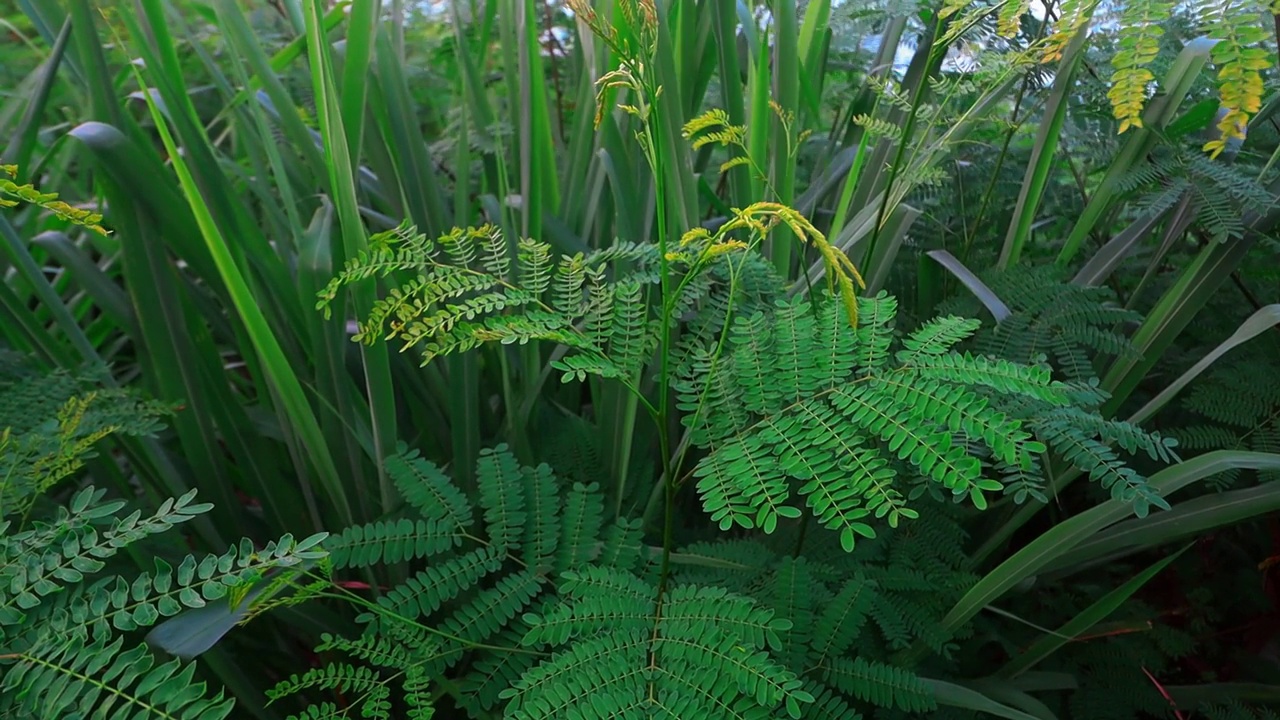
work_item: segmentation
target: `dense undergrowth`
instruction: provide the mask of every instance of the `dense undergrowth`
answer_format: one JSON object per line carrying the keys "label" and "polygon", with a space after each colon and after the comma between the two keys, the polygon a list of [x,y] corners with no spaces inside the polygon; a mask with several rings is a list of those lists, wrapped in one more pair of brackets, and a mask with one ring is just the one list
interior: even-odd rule
{"label": "dense undergrowth", "polygon": [[1269,718],[1280,700],[1275,648],[1280,458],[1275,108],[1270,8],[1241,3],[1051,3],[979,3],[905,4],[504,0],[431,4],[139,0],[108,7],[84,0],[29,0],[1,9],[0,49],[0,545],[0,716],[18,718],[971,718]]}

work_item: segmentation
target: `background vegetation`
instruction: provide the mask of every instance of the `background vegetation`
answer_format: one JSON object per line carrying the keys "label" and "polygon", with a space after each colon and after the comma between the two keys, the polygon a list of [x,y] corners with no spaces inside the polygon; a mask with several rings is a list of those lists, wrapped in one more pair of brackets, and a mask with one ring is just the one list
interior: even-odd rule
{"label": "background vegetation", "polygon": [[444,3],[1,0],[0,13],[0,429],[0,708],[11,717],[629,717],[643,713],[684,717],[1264,717],[1280,699],[1275,562],[1280,555],[1280,268],[1277,235],[1276,17],[1270,5],[1244,2],[878,3],[831,2],[462,0]]}

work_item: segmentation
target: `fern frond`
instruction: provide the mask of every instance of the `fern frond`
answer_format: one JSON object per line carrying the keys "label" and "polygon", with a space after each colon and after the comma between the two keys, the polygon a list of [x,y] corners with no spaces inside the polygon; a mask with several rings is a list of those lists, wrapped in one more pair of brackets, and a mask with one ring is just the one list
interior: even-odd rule
{"label": "fern frond", "polygon": [[684,627],[685,633],[660,634],[654,643],[654,651],[661,663],[677,677],[700,678],[703,691],[714,697],[723,697],[730,688],[743,694],[765,708],[771,708],[785,702],[787,715],[799,718],[801,704],[813,701],[802,689],[802,683],[795,674],[773,661],[766,652],[749,650],[741,644],[741,639],[712,623]]}
{"label": "fern frond", "polygon": [[817,582],[811,570],[811,565],[803,557],[795,558],[785,558],[777,569],[772,584],[772,591],[769,598],[769,604],[773,609],[776,617],[790,622],[790,628],[780,633],[783,640],[783,653],[789,667],[799,666],[804,656],[814,629],[813,625],[817,606],[817,599],[814,592]]}
{"label": "fern frond", "polygon": [[1038,434],[1046,439],[1049,445],[1067,461],[1087,473],[1092,480],[1096,481],[1119,502],[1132,504],[1137,517],[1145,517],[1152,506],[1167,510],[1170,506],[1135,470],[1123,464],[1112,449],[1067,423],[1056,423],[1050,419],[1038,424]]}
{"label": "fern frond", "polygon": [[355,567],[368,567],[383,562],[394,563],[439,554],[461,543],[461,538],[452,524],[435,521],[402,519],[397,521],[380,522],[362,526],[353,526],[332,537],[327,545],[335,569]]}
{"label": "fern frond", "polygon": [[205,698],[205,683],[194,680],[195,665],[174,660],[158,666],[144,644],[122,651],[123,637],[111,642],[98,641],[91,643],[75,640],[32,654],[20,657],[17,666],[5,674],[3,689],[13,697],[22,711],[41,718],[81,716],[88,717],[113,708],[117,714],[128,708],[135,714],[178,720],[220,720],[229,716],[235,701],[220,694]]}
{"label": "fern frond", "polygon": [[586,485],[577,482],[566,496],[563,519],[554,566],[556,572],[561,573],[586,565],[598,551],[598,539],[604,512],[603,499],[596,484]]}
{"label": "fern frond", "polygon": [[473,510],[468,500],[453,484],[438,466],[420,457],[418,452],[400,444],[396,452],[385,460],[385,469],[401,496],[422,515],[423,519],[437,520],[446,525],[451,524],[463,530],[473,524]]}
{"label": "fern frond", "polygon": [[552,555],[556,553],[559,543],[560,514],[561,510],[559,494],[556,479],[548,465],[544,464],[532,469],[524,469],[525,506],[529,509],[530,520],[525,527],[525,534],[522,540],[523,560],[527,566],[535,568],[549,568]]}
{"label": "fern frond", "polygon": [[[384,612],[393,614],[398,618],[412,620],[431,615],[445,603],[457,597],[464,591],[472,587],[483,577],[501,569],[503,556],[493,548],[482,548],[445,561],[416,574],[377,599],[380,614]],[[357,617],[357,622],[373,622],[379,615],[372,613],[364,613]]]}
{"label": "fern frond", "polygon": [[[968,451],[968,443],[980,444],[1005,463],[1028,467],[1043,447],[1019,419],[1002,412],[982,394],[988,390],[1029,398],[1051,406],[1068,404],[1067,394],[1045,369],[958,354],[950,348],[978,328],[976,322],[944,317],[909,337],[895,356],[890,353],[894,305],[884,298],[860,299],[868,320],[854,334],[840,327],[841,304],[780,304],[772,315],[739,316],[722,355],[691,352],[678,385],[682,409],[693,410],[694,440],[710,451],[693,470],[705,508],[720,526],[760,527],[771,534],[781,519],[798,517],[800,511],[788,504],[793,490],[803,495],[822,525],[840,533],[842,544],[851,551],[858,537],[875,536],[865,518],[873,513],[893,526],[916,515],[894,484],[893,456],[956,495],[967,495],[982,508],[984,492],[1003,490],[1001,482],[983,476],[981,463]],[[812,332],[804,315],[817,315]],[[888,366],[890,356],[899,361],[899,367]]]}
{"label": "fern frond", "polygon": [[305,708],[302,712],[288,716],[287,720],[345,720],[350,718],[349,708],[339,708],[336,704],[329,702],[324,702]]}
{"label": "fern frond", "polygon": [[642,521],[638,519],[626,521],[620,519],[605,529],[600,551],[595,561],[603,567],[616,568],[622,570],[635,570],[642,558],[642,551],[644,550]]}
{"label": "fern frond", "polygon": [[484,508],[487,534],[492,546],[503,552],[511,552],[517,548],[523,536],[527,518],[524,489],[525,475],[505,444],[491,449],[483,449],[476,463],[477,482],[480,492],[480,504]]}
{"label": "fern frond", "polygon": [[846,582],[841,590],[831,602],[827,603],[818,618],[813,633],[814,639],[811,656],[814,664],[821,665],[830,657],[842,655],[852,644],[862,630],[862,626],[875,598],[875,584],[860,577]]}
{"label": "fern frond", "polygon": [[793,627],[791,619],[774,617],[774,611],[757,606],[755,602],[743,596],[737,596],[722,588],[682,585],[673,588],[668,597],[662,620],[665,630],[678,635],[682,629],[689,632],[706,624],[712,624],[735,636],[739,642],[760,650],[782,651],[783,647],[781,637]]}
{"label": "fern frond", "polygon": [[910,366],[929,358],[934,358],[946,355],[957,344],[971,336],[982,326],[979,320],[949,316],[930,320],[910,335],[902,340],[903,349],[896,353],[896,359],[901,365]]}
{"label": "fern frond", "polygon": [[[98,504],[93,501],[100,496],[90,487],[74,495],[69,508],[59,508],[55,519],[48,525],[17,533],[5,538],[6,551],[0,563],[0,624],[21,623],[22,611],[39,605],[43,598],[81,582],[88,576],[103,569],[105,560],[117,554],[120,550],[149,536],[162,533],[211,509],[211,504],[193,502],[196,492],[192,490],[176,500],[170,498],[151,517],[143,519],[137,511],[123,518],[114,518],[114,513],[124,505],[119,502]],[[100,534],[89,525],[94,518],[111,517],[111,526]],[[213,567],[205,564],[204,577],[211,575]]]}
{"label": "fern frond", "polygon": [[844,697],[828,688],[811,681],[805,684],[805,690],[815,698],[813,702],[805,706],[802,716],[803,720],[831,720],[837,718],[841,720],[862,720],[863,716],[851,707]]}
{"label": "fern frond", "polygon": [[277,699],[311,689],[335,690],[341,692],[370,693],[385,685],[386,681],[373,671],[365,667],[346,664],[334,664],[311,669],[300,675],[291,675],[289,679],[280,683],[267,694],[270,699]]}
{"label": "fern frond", "polygon": [[[355,258],[318,294],[318,307],[329,313],[342,287],[393,273],[415,273],[374,303],[367,316],[358,319],[357,342],[402,340],[403,349],[420,348],[424,365],[439,356],[464,352],[491,342],[523,344],[537,340],[563,345],[580,353],[555,363],[565,372],[564,381],[594,373],[616,378],[632,376],[657,342],[646,297],[646,287],[657,283],[657,276],[648,266],[656,263],[656,248],[628,242],[586,255],[555,258],[547,244],[524,239],[517,242],[514,261],[502,233],[494,226],[455,230],[432,242],[406,222],[395,230],[374,237],[369,250]],[[606,265],[626,262],[636,267],[612,282],[605,281]]]}
{"label": "fern frond", "polygon": [[1238,701],[1231,701],[1221,705],[1215,704],[1202,706],[1202,710],[1209,720],[1280,720],[1280,715],[1274,711],[1265,707],[1250,707]]}
{"label": "fern frond", "polygon": [[451,636],[473,643],[483,643],[496,634],[531,603],[545,581],[542,577],[528,570],[523,570],[505,576],[491,588],[481,591],[469,602],[441,621],[440,628]]}
{"label": "fern frond", "polygon": [[650,636],[641,630],[629,633],[607,633],[572,644],[523,674],[518,682],[500,693],[500,697],[508,700],[507,716],[524,720],[553,719],[573,716],[574,708],[583,708],[576,713],[582,717],[598,717],[588,709],[601,697],[632,697],[632,704],[644,705],[644,683],[650,643]]}
{"label": "fern frond", "polygon": [[346,653],[378,667],[393,669],[403,669],[410,664],[411,654],[404,645],[392,641],[388,638],[370,635],[354,640],[339,637],[326,633],[322,633],[320,643],[315,647],[316,652],[338,651]]}
{"label": "fern frond", "polygon": [[[501,699],[504,691],[516,685],[525,674],[529,672],[539,660],[539,656],[532,653],[508,652],[488,655],[476,662],[471,671],[459,680],[459,685],[466,693],[467,702],[473,715],[482,714],[474,710],[488,712],[495,708]],[[518,647],[529,627],[518,618],[511,626],[494,638],[495,644],[508,647]]]}
{"label": "fern frond", "polygon": [[844,658],[834,658],[824,672],[824,679],[834,688],[877,706],[897,709],[907,712],[924,712],[936,709],[936,702],[928,687],[917,677],[906,670],[857,657],[852,659]]}
{"label": "fern frond", "polygon": [[754,539],[721,539],[716,541],[694,543],[682,548],[678,555],[673,555],[676,576],[687,582],[720,586],[739,591],[744,591],[767,576],[766,568],[775,561],[776,556],[769,547]]}

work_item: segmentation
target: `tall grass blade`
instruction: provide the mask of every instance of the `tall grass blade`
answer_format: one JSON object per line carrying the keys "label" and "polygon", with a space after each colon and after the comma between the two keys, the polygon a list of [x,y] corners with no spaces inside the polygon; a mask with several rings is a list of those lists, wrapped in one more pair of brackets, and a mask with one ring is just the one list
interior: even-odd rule
{"label": "tall grass blade", "polygon": [[1137,386],[1149,373],[1175,339],[1200,311],[1218,289],[1245,260],[1263,228],[1274,225],[1277,218],[1274,214],[1260,222],[1242,237],[1206,246],[1160,299],[1130,339],[1136,351],[1135,355],[1118,358],[1103,379],[1102,387],[1112,395],[1102,410],[1108,416],[1113,416]]}
{"label": "tall grass blade", "polygon": [[[795,157],[791,153],[795,123],[799,121],[800,61],[799,29],[797,25],[797,3],[787,0],[778,0],[772,4],[773,26],[773,67],[772,92],[781,117],[773,118],[773,142],[771,164],[771,179],[777,202],[789,206],[794,202],[796,175]],[[783,277],[791,277],[793,251],[797,238],[785,228],[780,228],[771,235],[770,257]]]}
{"label": "tall grass blade", "polygon": [[[1109,500],[1062,522],[1046,531],[985,575],[962,597],[940,623],[942,629],[953,630],[967,622],[982,609],[1025,580],[1044,570],[1054,561],[1131,513],[1132,509],[1125,503]],[[1280,455],[1264,453],[1220,450],[1207,453],[1161,470],[1148,478],[1148,483],[1166,497],[1186,486],[1227,469],[1280,469]]]}
{"label": "tall grass blade", "polygon": [[1168,209],[1158,213],[1147,213],[1134,221],[1095,252],[1073,278],[1072,283],[1087,286],[1099,286],[1118,268],[1131,251],[1149,235],[1173,210]]}
{"label": "tall grass blade", "polygon": [[[741,79],[745,70],[741,67],[737,41],[737,32],[736,0],[710,0],[719,66],[722,101],[731,124],[742,127],[747,125],[746,103]],[[746,207],[751,203],[752,197],[751,181],[747,165],[738,165],[728,170],[729,197],[731,206]]]}
{"label": "tall grass blade", "polygon": [[1265,331],[1280,325],[1280,304],[1272,304],[1259,309],[1243,322],[1228,338],[1224,340],[1205,356],[1129,417],[1128,422],[1138,424],[1145,422],[1166,405],[1196,378],[1232,349],[1252,339]]}
{"label": "tall grass blade", "polygon": [[1037,640],[1034,644],[1003,667],[998,674],[1007,677],[1019,675],[1048,657],[1071,640],[1087,631],[1110,616],[1149,581],[1191,547],[1187,546],[1177,552],[1172,553],[1146,568],[1137,575],[1097,600],[1084,610],[1058,628],[1055,633],[1046,635]]}
{"label": "tall grass blade", "polygon": [[925,254],[950,272],[975,296],[992,315],[997,322],[1001,322],[1012,314],[1007,305],[974,273],[948,251],[939,249],[929,251]]}
{"label": "tall grass blade", "polygon": [[39,127],[39,120],[44,114],[60,66],[65,57],[73,25],[69,17],[64,23],[51,51],[36,72],[37,76],[34,89],[29,98],[21,120],[13,130],[9,140],[0,157],[0,164],[18,166],[18,182],[22,182],[34,151]]}
{"label": "tall grass blade", "polygon": [[954,707],[1008,720],[1047,720],[1043,715],[1034,715],[996,701],[981,692],[955,683],[927,678],[922,680],[931,690],[938,704],[945,707]]}
{"label": "tall grass blade", "polygon": [[[373,26],[373,2],[362,2],[353,7],[351,31],[357,35],[348,37],[343,88],[337,88],[329,45],[323,31],[323,13],[319,0],[313,0],[304,7],[314,91],[343,246],[343,258],[353,258],[367,250],[368,242],[360,211],[355,182],[365,109],[365,90],[372,53]],[[395,397],[390,371],[389,350],[383,342],[360,347],[373,439],[374,461],[378,478],[377,495],[381,512],[389,512],[397,496],[381,460],[392,452],[397,439]],[[350,287],[350,295],[357,317],[366,317],[376,298],[375,282],[371,280]],[[357,491],[357,498],[363,498],[363,492]],[[366,509],[364,517],[373,516]]]}
{"label": "tall grass blade", "polygon": [[[326,496],[326,504],[333,508],[337,522],[346,525],[354,522],[355,516],[335,464],[302,386],[249,287],[242,272],[202,197],[185,159],[175,143],[165,118],[151,95],[146,94],[147,104],[163,143],[171,158],[182,189],[208,249],[268,377],[287,415],[294,424],[300,440],[317,471]],[[328,524],[322,519],[319,507],[312,498],[310,510],[317,532]]]}
{"label": "tall grass blade", "polygon": [[1256,486],[1200,496],[1177,504],[1170,510],[1139,519],[1130,519],[1117,524],[1083,542],[1044,567],[1043,573],[1058,575],[1082,572],[1104,561],[1113,561],[1126,556],[1194,538],[1217,529],[1227,527],[1280,510],[1280,484],[1267,483]]}
{"label": "tall grass blade", "polygon": [[1052,88],[1041,117],[1032,152],[997,265],[1001,270],[1017,264],[1030,235],[1037,212],[1042,203],[1050,172],[1057,158],[1057,149],[1075,79],[1076,70],[1086,51],[1088,36],[1087,20],[1067,45],[1056,72]]}

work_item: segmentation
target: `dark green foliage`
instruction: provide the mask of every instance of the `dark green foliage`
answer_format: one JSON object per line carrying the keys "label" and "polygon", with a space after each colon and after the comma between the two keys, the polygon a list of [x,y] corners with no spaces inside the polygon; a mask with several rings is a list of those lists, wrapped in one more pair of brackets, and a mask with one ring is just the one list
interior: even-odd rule
{"label": "dark green foliage", "polygon": [[[969,345],[976,352],[1019,363],[1047,363],[1061,378],[1066,401],[1053,406],[1038,398],[1017,398],[997,405],[1011,416],[1023,421],[1028,429],[1061,460],[1083,471],[1114,499],[1134,504],[1136,514],[1144,517],[1151,506],[1167,509],[1168,503],[1150,490],[1141,472],[1128,465],[1122,453],[1144,455],[1160,464],[1175,461],[1177,440],[1122,421],[1103,417],[1099,412],[1108,397],[1098,386],[1096,368],[1102,359],[1132,353],[1130,344],[1118,328],[1141,317],[1110,302],[1110,290],[1076,285],[1062,280],[1062,270],[1050,266],[989,274],[985,280],[1014,313],[1010,317],[976,331]],[[1021,503],[1028,498],[1047,503],[1040,458],[1032,458],[1030,469],[1013,466],[996,457],[996,466],[1003,480],[1004,490]],[[972,297],[961,297],[946,305],[950,310],[979,312]]]}
{"label": "dark green foliage", "polygon": [[[1261,452],[1280,453],[1280,383],[1267,380],[1278,376],[1280,365],[1270,353],[1274,343],[1269,347],[1260,347],[1253,351],[1237,350],[1234,355],[1221,361],[1204,377],[1197,381],[1186,395],[1182,405],[1190,414],[1189,423],[1175,431],[1180,443],[1191,451],[1205,451],[1217,449],[1237,449]],[[1235,484],[1240,474],[1237,470],[1218,474],[1213,480],[1216,488],[1224,489]],[[1259,480],[1269,482],[1278,479],[1275,472],[1259,473]]]}
{"label": "dark green foliage", "polygon": [[[1010,317],[985,329],[974,340],[973,351],[1021,363],[1034,363],[1043,359],[1051,363],[1064,380],[1087,381],[1097,376],[1095,360],[1098,356],[1122,356],[1134,352],[1123,328],[1141,321],[1142,315],[1117,305],[1112,291],[1103,287],[1087,287],[1068,282],[1064,270],[1055,265],[1022,267],[1006,272],[983,273],[982,279],[1013,313]],[[943,311],[976,318],[983,313],[982,306],[966,293],[947,303]]]}
{"label": "dark green foliage", "polygon": [[24,356],[0,351],[0,479],[0,510],[6,514],[26,512],[47,489],[75,473],[88,461],[97,456],[99,442],[111,435],[147,436],[159,429],[161,417],[169,411],[164,406],[143,399],[131,392],[99,386],[106,372],[102,370],[74,375],[63,371],[43,372]]}
{"label": "dark green foliage", "polygon": [[1180,202],[1187,202],[1195,211],[1195,220],[1213,240],[1218,241],[1241,237],[1245,230],[1242,218],[1250,213],[1268,211],[1274,203],[1274,198],[1257,176],[1222,161],[1215,161],[1196,149],[1184,145],[1162,144],[1157,147],[1149,161],[1132,171],[1121,183],[1121,190],[1140,195],[1133,208],[1138,213],[1157,214],[1173,207]]}
{"label": "dark green foliage", "polygon": [[1233,702],[1223,705],[1210,705],[1203,708],[1207,720],[1277,720],[1280,716],[1277,712],[1264,708],[1254,708],[1238,702]]}
{"label": "dark green foliage", "polygon": [[127,392],[92,388],[89,378],[40,374],[24,363],[6,364],[3,369],[13,371],[0,380],[0,466],[7,475],[0,492],[5,501],[0,529],[0,655],[5,668],[0,693],[0,714],[12,718],[105,717],[112,711],[128,716],[213,720],[230,716],[234,702],[219,693],[208,693],[193,664],[176,659],[160,664],[149,647],[122,636],[186,611],[236,599],[270,572],[322,557],[316,547],[323,535],[299,542],[288,536],[256,550],[248,540],[220,555],[184,556],[172,564],[156,552],[153,571],[124,573],[123,552],[150,547],[152,538],[172,532],[210,509],[210,504],[194,502],[195,490],[163,503],[155,513],[125,512],[128,501],[107,499],[105,491],[88,486],[72,493],[63,505],[39,499],[81,467],[97,442],[116,432],[146,435],[155,429],[162,408]]}
{"label": "dark green foliage", "polygon": [[[952,350],[978,330],[979,322],[952,316],[934,319],[897,342],[893,336],[896,302],[886,295],[859,300],[861,320],[857,332],[849,332],[838,303],[811,304],[802,300],[779,305],[773,313],[736,318],[724,353],[693,346],[676,385],[693,442],[709,451],[694,471],[705,508],[722,528],[759,526],[770,533],[780,519],[800,517],[800,511],[786,502],[794,491],[803,496],[822,525],[838,532],[846,549],[875,532],[867,518],[885,519],[890,526],[919,515],[908,502],[924,493],[966,497],[985,508],[984,492],[1001,491],[1044,500],[1038,483],[1040,455],[1047,445],[1087,472],[1117,499],[1133,504],[1138,515],[1166,504],[1105,445],[1113,440],[1170,460],[1166,442],[1135,427],[1104,420],[1095,412],[1103,397],[1086,385],[1058,383],[1032,353],[1020,353],[1013,362]],[[986,474],[991,465],[998,470],[1001,481]]]}
{"label": "dark green foliage", "polygon": [[[295,677],[275,688],[272,698],[315,689],[342,689],[368,717],[428,716],[446,703],[479,718],[499,709],[508,718],[588,718],[653,716],[674,718],[811,717],[814,702],[826,708],[879,706],[919,711],[934,707],[930,691],[911,671],[876,660],[890,635],[905,643],[917,638],[942,606],[967,581],[933,542],[888,546],[880,539],[861,545],[852,557],[832,545],[831,565],[790,558],[762,545],[747,549],[746,576],[737,569],[738,542],[724,539],[676,550],[670,583],[660,592],[659,551],[644,546],[636,524],[605,520],[602,497],[595,486],[562,481],[546,467],[520,467],[505,447],[481,455],[475,504],[464,501],[438,468],[407,450],[387,462],[398,487],[409,495],[452,498],[449,505],[420,506],[421,517],[403,523],[436,527],[441,541],[425,553],[426,564],[404,583],[383,594],[358,618],[366,630],[358,639],[326,638],[320,649],[340,651],[351,658]],[[351,566],[421,556],[415,538],[366,530],[350,530],[330,539],[333,557]],[[904,571],[863,565],[862,558],[882,557],[887,550],[900,556]],[[922,604],[912,566],[928,572],[934,591]],[[438,686],[450,700],[427,702]],[[470,529],[480,517],[485,528],[481,536]],[[317,706],[298,718],[324,716]],[[778,542],[795,540],[780,531]]]}

